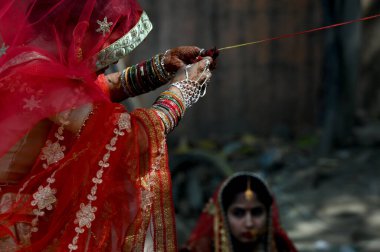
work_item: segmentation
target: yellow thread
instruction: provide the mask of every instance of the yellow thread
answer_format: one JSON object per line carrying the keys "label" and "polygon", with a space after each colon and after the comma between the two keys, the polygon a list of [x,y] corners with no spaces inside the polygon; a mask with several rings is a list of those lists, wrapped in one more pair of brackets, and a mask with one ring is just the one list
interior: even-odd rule
{"label": "yellow thread", "polygon": [[220,51],[230,49],[241,47],[249,45],[256,44],[266,41],[266,39],[264,40],[262,40],[251,42],[241,44],[230,46],[225,47],[218,49]]}

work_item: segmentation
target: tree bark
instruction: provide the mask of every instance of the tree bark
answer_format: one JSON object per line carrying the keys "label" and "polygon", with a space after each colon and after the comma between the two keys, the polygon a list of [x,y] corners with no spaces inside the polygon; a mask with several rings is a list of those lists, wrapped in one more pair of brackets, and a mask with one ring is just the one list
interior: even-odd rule
{"label": "tree bark", "polygon": [[[352,137],[352,133],[355,109],[355,93],[358,81],[360,49],[361,23],[355,23],[342,27],[330,29],[325,32],[325,41],[323,82],[324,92],[322,114],[322,134],[320,148],[320,155],[327,155],[335,145],[344,145],[349,144]],[[323,0],[324,14],[324,18],[326,25],[345,21],[360,18],[361,12],[360,0]]]}

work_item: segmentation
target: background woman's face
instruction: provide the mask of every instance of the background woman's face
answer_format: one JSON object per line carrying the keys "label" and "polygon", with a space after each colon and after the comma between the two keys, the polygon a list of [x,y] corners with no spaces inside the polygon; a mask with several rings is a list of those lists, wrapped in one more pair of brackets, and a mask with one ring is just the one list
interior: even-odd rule
{"label": "background woman's face", "polygon": [[231,233],[237,240],[243,243],[247,243],[254,242],[258,236],[266,232],[267,212],[264,205],[255,197],[251,200],[247,200],[243,192],[238,194],[236,198],[227,210],[227,217]]}

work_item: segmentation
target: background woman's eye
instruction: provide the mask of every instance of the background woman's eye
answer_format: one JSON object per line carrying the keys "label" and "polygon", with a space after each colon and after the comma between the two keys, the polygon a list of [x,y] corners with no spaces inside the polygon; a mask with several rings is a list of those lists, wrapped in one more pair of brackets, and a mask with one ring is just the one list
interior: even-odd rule
{"label": "background woman's eye", "polygon": [[240,208],[235,208],[234,210],[233,208],[232,214],[236,217],[240,218],[244,216],[245,214],[245,210]]}
{"label": "background woman's eye", "polygon": [[251,215],[254,216],[260,216],[264,214],[264,208],[262,207],[256,207],[252,209],[251,210]]}

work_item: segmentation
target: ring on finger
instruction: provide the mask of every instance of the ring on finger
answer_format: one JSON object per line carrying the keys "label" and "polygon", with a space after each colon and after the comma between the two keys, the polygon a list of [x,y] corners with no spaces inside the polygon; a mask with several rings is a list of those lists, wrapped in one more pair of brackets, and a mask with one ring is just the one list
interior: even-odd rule
{"label": "ring on finger", "polygon": [[189,79],[188,68],[192,67],[190,66],[192,65],[187,65],[185,68],[185,76],[187,81]]}

